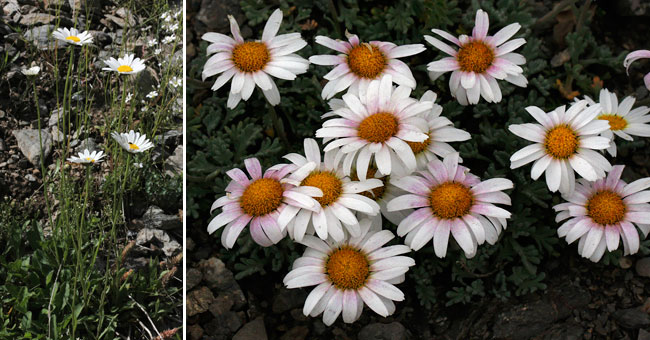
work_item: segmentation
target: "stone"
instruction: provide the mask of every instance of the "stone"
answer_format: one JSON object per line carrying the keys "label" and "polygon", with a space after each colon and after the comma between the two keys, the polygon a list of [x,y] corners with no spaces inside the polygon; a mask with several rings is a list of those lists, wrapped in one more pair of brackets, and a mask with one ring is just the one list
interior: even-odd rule
{"label": "stone", "polygon": [[166,256],[170,257],[179,251],[181,251],[181,245],[177,241],[172,239],[165,231],[156,229],[148,228],[144,228],[138,232],[136,239],[136,244],[141,246],[145,246],[149,245],[152,250],[161,249]]}
{"label": "stone", "polygon": [[37,26],[25,31],[24,36],[25,40],[34,44],[38,48],[42,50],[47,50],[55,47],[64,48],[66,44],[59,44],[55,43],[54,39],[50,39],[50,35],[55,29],[55,25],[43,25],[41,26]]}
{"label": "stone", "polygon": [[204,333],[203,327],[202,329],[200,325],[193,324],[188,326],[188,333],[190,337],[190,340],[198,340],[202,338]]}
{"label": "stone", "polygon": [[171,177],[177,175],[182,174],[183,168],[183,145],[177,146],[172,155],[168,157],[165,161],[163,166],[166,174]]}
{"label": "stone", "polygon": [[297,326],[290,329],[285,333],[281,336],[280,340],[304,340],[307,336],[309,333],[309,328],[305,326]]}
{"label": "stone", "polygon": [[28,160],[35,166],[41,166],[41,139],[42,141],[42,155],[45,160],[48,157],[51,151],[52,145],[52,135],[46,130],[41,130],[39,139],[39,130],[35,129],[26,129],[22,130],[14,130],[12,133],[16,139],[18,147]]}
{"label": "stone", "polygon": [[187,270],[186,277],[186,290],[190,290],[199,284],[202,280],[203,279],[201,271],[195,268],[191,268]]}
{"label": "stone", "polygon": [[650,277],[650,257],[646,257],[637,261],[635,265],[635,268],[637,275],[644,277]]}
{"label": "stone", "polygon": [[204,280],[212,287],[222,290],[225,290],[229,288],[234,284],[236,284],[233,274],[228,270],[223,262],[219,259],[215,257],[205,260],[201,261],[198,266],[203,273]]}
{"label": "stone", "polygon": [[614,312],[613,316],[619,325],[625,328],[630,329],[635,329],[644,328],[650,326],[650,315],[638,308],[628,308],[630,309],[625,309]]}
{"label": "stone", "polygon": [[259,317],[254,320],[247,323],[233,336],[232,340],[266,340],[268,339],[264,323],[263,317]]}
{"label": "stone", "polygon": [[210,306],[209,311],[215,316],[222,315],[229,311],[233,307],[234,303],[231,295],[225,294],[221,294],[216,297],[214,301]]}
{"label": "stone", "polygon": [[187,294],[186,305],[186,312],[188,317],[190,317],[207,311],[210,305],[213,301],[214,297],[212,293],[208,287],[203,286],[201,288],[191,291]]}
{"label": "stone", "polygon": [[146,227],[150,228],[166,230],[181,229],[182,227],[182,222],[178,215],[172,215],[166,214],[163,210],[156,206],[150,206],[144,214],[142,218],[142,222]]}
{"label": "stone", "polygon": [[640,329],[638,335],[637,340],[650,340],[650,332],[647,331],[643,329]]}
{"label": "stone", "polygon": [[22,25],[29,26],[48,24],[55,20],[56,16],[44,13],[30,13],[22,16],[20,22]]}
{"label": "stone", "polygon": [[282,287],[274,295],[272,306],[272,311],[277,314],[285,312],[303,305],[307,295],[304,290],[296,289],[289,289]]}
{"label": "stone", "polygon": [[393,322],[388,324],[377,323],[373,323],[366,326],[362,328],[358,335],[358,340],[380,340],[407,339],[407,333],[406,329],[403,325],[398,322]]}
{"label": "stone", "polygon": [[238,314],[234,312],[230,311],[222,315],[219,315],[214,318],[213,321],[203,325],[207,334],[214,336],[218,339],[233,339],[232,334],[236,332],[242,325],[242,320]]}
{"label": "stone", "polygon": [[135,75],[135,82],[137,89],[137,93],[149,94],[152,90],[156,90],[159,83],[159,79],[155,71],[150,67],[146,67],[144,70]]}
{"label": "stone", "polygon": [[93,151],[99,151],[98,145],[97,144],[94,138],[90,137],[88,137],[79,143],[79,145],[75,148],[75,152],[81,152],[87,149],[88,150],[92,152]]}
{"label": "stone", "polygon": [[182,144],[183,133],[182,129],[171,130],[167,131],[161,135],[158,135],[154,138],[157,144],[161,144],[170,150],[175,147]]}
{"label": "stone", "polygon": [[55,126],[51,128],[51,133],[53,141],[58,142],[63,142],[65,139],[66,135],[59,130],[56,126]]}

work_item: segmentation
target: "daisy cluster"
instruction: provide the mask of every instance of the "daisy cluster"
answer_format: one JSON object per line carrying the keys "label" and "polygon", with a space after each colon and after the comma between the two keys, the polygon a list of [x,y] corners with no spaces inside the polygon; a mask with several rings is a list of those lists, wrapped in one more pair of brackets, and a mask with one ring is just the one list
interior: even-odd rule
{"label": "daisy cluster", "polygon": [[[346,31],[346,42],[318,35],[314,42],[337,52],[333,55],[313,55],[307,60],[294,53],[307,45],[298,32],[278,35],[283,13],[276,9],[266,23],[260,40],[244,41],[235,18],[229,16],[232,37],[217,33],[206,33],[208,59],[202,73],[204,79],[215,76],[214,91],[231,82],[227,105],[230,109],[249,98],[258,86],[271,106],[280,104],[280,93],[272,77],[290,81],[308,70],[309,63],[332,67],[321,95],[331,109],[323,115],[323,126],[314,133],[323,143],[310,138],[304,140],[304,152],[284,155],[287,162],[264,170],[256,158],[245,159],[246,172],[236,168],[225,173],[231,180],[224,195],[215,201],[210,211],[221,210],[208,224],[209,234],[223,228],[221,239],[223,246],[231,249],[247,225],[253,240],[261,246],[272,246],[287,237],[307,247],[302,257],[297,259],[283,281],[288,288],[315,286],[304,303],[303,314],[314,316],[322,314],[325,325],[331,325],[340,315],[346,324],[358,320],[365,305],[383,317],[395,312],[395,301],[403,301],[404,295],[396,286],[415,263],[408,253],[430,245],[438,258],[446,257],[452,238],[468,259],[476,255],[480,244],[495,244],[512,214],[504,208],[512,203],[508,191],[514,183],[505,177],[483,180],[470,172],[451,143],[469,140],[471,136],[445,117],[433,91],[426,91],[420,99],[410,96],[417,84],[407,64],[400,60],[426,50],[423,44],[403,45],[379,41],[362,42],[359,37]],[[580,239],[579,251],[584,256],[597,261],[605,249],[617,249],[619,234],[627,253],[638,251],[639,239],[632,222],[647,233],[650,225],[637,224],[649,220],[650,178],[627,184],[620,179],[621,167],[612,167],[598,149],[615,154],[614,135],[631,140],[631,135],[650,136],[648,107],[633,108],[634,98],[627,98],[619,104],[615,95],[604,90],[598,104],[589,97],[547,113],[535,106],[526,109],[539,123],[510,125],[510,132],[535,143],[512,155],[512,169],[533,162],[532,176],[535,180],[545,172],[549,190],[561,192],[569,203],[557,205],[558,221],[569,219],[557,231],[569,241]],[[478,9],[472,34],[456,37],[438,29],[424,39],[447,56],[426,66],[432,80],[448,71],[451,94],[461,105],[501,102],[500,82],[504,81],[524,88],[528,85],[522,69],[526,58],[514,51],[526,42],[523,38],[512,38],[522,27],[515,22],[489,36],[489,17],[484,11]],[[395,234],[384,226],[384,219],[398,226]],[[386,245],[397,237],[404,244]],[[584,178],[576,182],[574,171]]]}

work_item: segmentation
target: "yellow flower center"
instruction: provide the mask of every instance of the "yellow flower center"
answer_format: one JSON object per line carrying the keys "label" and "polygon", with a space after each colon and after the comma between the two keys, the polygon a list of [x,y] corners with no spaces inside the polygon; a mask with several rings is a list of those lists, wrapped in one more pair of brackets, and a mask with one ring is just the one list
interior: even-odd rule
{"label": "yellow flower center", "polygon": [[263,216],[275,211],[280,205],[282,203],[284,191],[280,182],[274,179],[268,178],[262,178],[252,182],[244,191],[240,199],[240,205],[243,211],[247,214],[254,217]]}
{"label": "yellow flower center", "polygon": [[601,120],[606,120],[609,122],[610,126],[610,130],[614,131],[617,130],[623,130],[628,124],[626,120],[622,117],[617,115],[608,114],[604,114],[597,117]]}
{"label": "yellow flower center", "polygon": [[370,79],[374,79],[385,69],[387,62],[386,58],[381,51],[377,47],[367,43],[363,43],[351,49],[348,55],[348,60],[347,60],[350,70],[359,77]]}
{"label": "yellow flower center", "polygon": [[412,142],[406,141],[406,142],[410,147],[415,155],[417,155],[427,149],[431,142],[431,138],[430,133],[427,134],[428,138],[425,141],[421,142]]}
{"label": "yellow flower center", "polygon": [[455,219],[467,215],[472,207],[474,198],[469,188],[460,183],[454,182],[447,182],[434,187],[430,192],[429,199],[433,213],[440,219]]}
{"label": "yellow flower center", "polygon": [[80,42],[80,38],[79,38],[76,36],[69,36],[65,39],[68,40],[70,40],[74,42]]}
{"label": "yellow flower center", "polygon": [[608,225],[615,224],[623,220],[627,209],[622,197],[618,194],[608,190],[604,190],[596,193],[587,201],[586,207],[588,216],[595,222],[602,225]]}
{"label": "yellow flower center", "polygon": [[358,250],[348,246],[344,246],[333,251],[329,256],[326,262],[326,273],[333,284],[338,288],[343,290],[348,289],[358,289],[364,286],[369,275],[369,262],[365,255]]}
{"label": "yellow flower center", "polygon": [[568,158],[577,152],[579,144],[578,136],[576,134],[568,125],[560,125],[553,128],[546,133],[544,144],[547,154],[557,159],[564,159]]}
{"label": "yellow flower center", "polygon": [[139,150],[140,148],[135,144],[131,143],[127,144],[129,145],[129,149],[134,150]]}
{"label": "yellow flower center", "polygon": [[384,112],[376,113],[365,118],[360,124],[358,128],[358,137],[374,143],[381,143],[386,141],[397,133],[399,124],[397,119],[393,114]]}
{"label": "yellow flower center", "polygon": [[491,66],[495,58],[494,52],[491,47],[490,47],[481,41],[472,41],[461,46],[456,57],[462,71],[468,72],[483,73]]}
{"label": "yellow flower center", "polygon": [[[385,177],[379,178],[382,182],[382,186],[363,192],[359,193],[359,194],[367,197],[376,201],[380,200],[383,196],[385,192],[385,188],[389,180],[389,176],[383,176]],[[373,167],[369,167],[367,171],[366,177],[367,179],[378,178],[374,175],[376,175],[377,169]],[[356,171],[353,171],[351,178],[352,181],[359,181],[359,179]]]}
{"label": "yellow flower center", "polygon": [[327,171],[314,171],[301,182],[301,185],[306,186],[318,187],[323,193],[323,197],[314,197],[323,207],[327,206],[336,201],[342,193],[342,182],[334,173]]}
{"label": "yellow flower center", "polygon": [[251,41],[252,42],[245,42],[235,46],[232,52],[232,61],[239,70],[243,72],[256,72],[260,70],[269,62],[270,58],[269,50],[264,43]]}
{"label": "yellow flower center", "polygon": [[117,70],[118,72],[123,73],[127,72],[131,72],[134,70],[128,65],[122,65],[117,68]]}

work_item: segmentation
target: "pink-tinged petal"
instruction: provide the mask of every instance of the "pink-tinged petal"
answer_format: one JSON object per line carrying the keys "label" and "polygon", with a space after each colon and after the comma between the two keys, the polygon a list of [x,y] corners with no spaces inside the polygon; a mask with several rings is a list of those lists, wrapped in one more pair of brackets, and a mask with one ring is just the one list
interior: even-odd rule
{"label": "pink-tinged petal", "polygon": [[504,209],[490,204],[476,204],[469,210],[474,213],[479,214],[486,216],[501,218],[506,218],[506,219],[511,217],[511,213]]}
{"label": "pink-tinged petal", "polygon": [[329,48],[345,54],[349,53],[348,52],[348,48],[345,43],[330,38],[325,36],[317,36],[315,39],[316,43]]}
{"label": "pink-tinged petal", "polygon": [[510,125],[508,128],[511,132],[519,137],[535,142],[539,143],[543,143],[545,138],[545,132],[541,125],[529,123],[524,124],[518,124]]}
{"label": "pink-tinged petal", "polygon": [[309,62],[318,65],[326,66],[333,65],[337,65],[345,63],[345,61],[341,56],[337,55],[314,55],[309,58]]}
{"label": "pink-tinged petal", "polygon": [[362,288],[358,290],[358,293],[361,297],[367,306],[376,313],[384,317],[388,316],[390,314],[386,306],[376,294],[371,290],[366,287],[362,287]]}
{"label": "pink-tinged petal", "polygon": [[491,192],[500,191],[513,188],[513,182],[507,179],[503,178],[494,178],[482,182],[472,187],[471,190],[473,194],[477,195]]}
{"label": "pink-tinged petal", "polygon": [[236,20],[232,15],[228,15],[228,17],[230,24],[230,29],[234,39],[239,43],[243,43],[245,41],[244,40],[241,34],[239,26]]}
{"label": "pink-tinged petal", "polygon": [[321,284],[327,281],[327,276],[323,273],[309,273],[285,282],[286,287],[290,289],[295,288],[312,286]]}
{"label": "pink-tinged petal", "polygon": [[392,257],[410,252],[410,248],[402,244],[397,245],[389,246],[378,249],[370,254],[368,256],[369,260],[374,261],[379,261],[379,260]]}
{"label": "pink-tinged petal", "polygon": [[229,224],[224,231],[221,238],[223,246],[228,249],[232,248],[241,232],[243,229],[249,222],[253,217],[249,215],[242,215],[236,220]]}
{"label": "pink-tinged petal", "polygon": [[342,318],[345,323],[351,323],[356,321],[357,309],[358,302],[357,299],[359,299],[355,290],[343,290],[342,309]]}
{"label": "pink-tinged petal", "polygon": [[500,56],[513,51],[521,46],[526,43],[526,40],[522,38],[518,38],[509,41],[498,47],[497,50],[496,56]]}
{"label": "pink-tinged petal", "polygon": [[424,209],[419,209],[415,211],[409,215],[399,223],[397,231],[397,235],[401,237],[412,231],[413,229],[427,219],[432,218],[432,214],[431,209],[427,208],[422,208]]}
{"label": "pink-tinged petal", "polygon": [[625,216],[625,220],[628,221],[636,223],[641,223],[645,224],[649,222],[650,220],[650,211],[629,211],[631,212],[627,212]]}
{"label": "pink-tinged petal", "polygon": [[640,191],[650,188],[650,178],[641,178],[626,185],[623,190],[622,195],[623,196],[625,197]]}
{"label": "pink-tinged petal", "polygon": [[470,232],[466,224],[460,219],[455,219],[450,221],[451,225],[451,233],[458,244],[465,253],[465,255],[469,258],[473,257],[476,252],[476,245],[473,240]]}
{"label": "pink-tinged petal", "polygon": [[457,52],[457,51],[452,48],[452,47],[441,41],[431,36],[425,35],[425,40],[433,46],[451,56],[456,56]]}
{"label": "pink-tinged petal", "polygon": [[466,89],[471,89],[475,86],[477,82],[477,78],[475,74],[472,72],[465,72],[461,73],[461,86]]}
{"label": "pink-tinged petal", "polygon": [[416,176],[406,176],[392,181],[390,183],[400,188],[409,192],[423,196],[428,195],[430,191],[427,182],[423,178]]}
{"label": "pink-tinged petal", "polygon": [[374,263],[369,267],[372,272],[378,271],[382,271],[398,267],[409,267],[415,265],[415,261],[411,258],[406,256],[395,256],[378,261]]}
{"label": "pink-tinged petal", "polygon": [[[303,313],[305,316],[309,315],[319,301],[324,297],[325,293],[329,290],[332,285],[328,282],[323,282],[314,288],[310,293],[305,301],[303,309]],[[284,282],[285,286],[287,284],[286,279]]]}
{"label": "pink-tinged petal", "polygon": [[[636,229],[633,224],[625,221],[620,223],[622,235],[627,242],[629,249],[629,254],[635,254],[639,249],[640,241],[638,233]],[[647,214],[645,220],[646,221],[650,220],[650,214]]]}
{"label": "pink-tinged petal", "polygon": [[486,239],[485,229],[483,225],[479,219],[472,215],[469,214],[462,217],[462,219],[466,224],[469,228],[476,239],[476,240],[479,245],[484,243]]}
{"label": "pink-tinged petal", "polygon": [[439,222],[438,218],[434,218],[426,221],[421,225],[408,234],[405,240],[405,244],[415,251],[420,249],[433,238],[436,227]]}
{"label": "pink-tinged petal", "polygon": [[276,9],[269,18],[266,23],[263,32],[262,37],[262,41],[267,42],[271,40],[271,39],[275,37],[280,27],[282,21],[283,15],[282,11],[280,9]]}
{"label": "pink-tinged petal", "polygon": [[642,191],[631,195],[624,198],[624,202],[627,204],[641,204],[650,202],[650,191]]}
{"label": "pink-tinged petal", "polygon": [[578,221],[568,232],[565,237],[566,242],[569,244],[573,243],[576,240],[580,238],[591,229],[594,224],[590,218],[585,218]]}
{"label": "pink-tinged petal", "polygon": [[383,230],[373,234],[370,238],[361,245],[361,248],[368,253],[370,253],[375,250],[379,248],[391,240],[395,237],[390,230]]}
{"label": "pink-tinged petal", "polygon": [[496,33],[492,38],[492,42],[495,46],[499,46],[505,42],[517,33],[521,27],[522,26],[518,23],[513,23],[503,28]]}
{"label": "pink-tinged petal", "polygon": [[383,280],[386,281],[397,278],[405,274],[409,269],[408,267],[391,267],[391,268],[379,271],[376,271],[372,273],[372,278],[379,280]]}
{"label": "pink-tinged petal", "polygon": [[591,164],[588,162],[578,154],[576,154],[569,159],[572,168],[580,175],[584,178],[589,181],[594,181],[598,179],[598,175]]}
{"label": "pink-tinged petal", "polygon": [[644,78],[644,83],[647,89],[650,90],[650,73],[648,73],[644,76],[643,80]]}
{"label": "pink-tinged petal", "polygon": [[252,179],[255,180],[262,178],[262,170],[261,165],[258,159],[256,158],[249,158],[244,160],[245,166]]}
{"label": "pink-tinged petal", "polygon": [[525,109],[531,116],[543,126],[547,128],[551,127],[552,126],[552,122],[548,115],[542,110],[539,108],[535,106],[529,106],[525,108]]}
{"label": "pink-tinged petal", "polygon": [[604,229],[601,225],[596,227],[592,227],[586,236],[585,243],[581,255],[586,258],[591,257],[600,243],[603,237]]}
{"label": "pink-tinged petal", "polygon": [[551,192],[556,192],[560,188],[561,184],[561,178],[562,168],[560,160],[554,159],[549,165],[546,171],[546,182],[548,187]]}
{"label": "pink-tinged petal", "polygon": [[258,244],[264,247],[268,247],[274,244],[273,243],[264,232],[260,223],[260,218],[256,217],[252,219],[249,230],[254,241]]}
{"label": "pink-tinged petal", "polygon": [[390,58],[400,58],[402,57],[411,56],[422,52],[427,49],[421,44],[413,44],[407,45],[398,46],[389,51],[386,55]]}
{"label": "pink-tinged petal", "polygon": [[427,66],[427,71],[440,72],[446,72],[450,71],[459,70],[460,66],[455,58],[451,57],[446,57],[436,61],[430,62]]}
{"label": "pink-tinged petal", "polygon": [[460,42],[457,38],[450,34],[444,31],[437,29],[432,29],[432,32],[436,34],[458,46],[460,46]]}
{"label": "pink-tinged petal", "polygon": [[[450,175],[447,173],[447,169],[442,162],[436,159],[436,160],[431,161],[427,166],[427,167],[429,171],[440,184],[449,180]],[[456,174],[451,174],[454,175]]]}
{"label": "pink-tinged petal", "polygon": [[616,227],[612,226],[608,226],[606,227],[605,228],[605,236],[607,245],[607,249],[610,251],[614,251],[618,248],[619,240],[620,236],[619,231]]}
{"label": "pink-tinged petal", "polygon": [[373,291],[378,294],[391,300],[396,301],[404,301],[404,295],[398,288],[391,284],[384,281],[379,280],[370,278],[367,282],[366,286]]}
{"label": "pink-tinged petal", "polygon": [[233,221],[241,216],[243,212],[239,210],[232,210],[223,212],[215,217],[209,224],[207,230],[209,234],[211,234],[223,226]]}
{"label": "pink-tinged petal", "polygon": [[476,14],[475,22],[475,26],[473,30],[473,38],[479,40],[483,40],[487,35],[489,27],[489,18],[487,14],[483,10],[479,9]]}
{"label": "pink-tinged petal", "polygon": [[328,326],[334,323],[340,314],[342,310],[343,304],[343,291],[337,289],[332,296],[331,296],[323,313],[323,323]]}
{"label": "pink-tinged petal", "polygon": [[428,207],[430,204],[429,200],[425,197],[420,196],[411,194],[407,194],[395,198],[388,203],[387,208],[388,211],[395,211],[407,209],[412,208]]}
{"label": "pink-tinged petal", "polygon": [[650,58],[650,50],[638,50],[628,54],[625,59],[623,65],[626,69],[626,70],[627,71],[629,76],[629,66],[634,62],[639,59],[648,58]]}
{"label": "pink-tinged petal", "polygon": [[434,250],[437,257],[445,258],[448,245],[449,236],[451,228],[450,220],[440,220],[434,232],[433,240]]}
{"label": "pink-tinged petal", "polygon": [[506,194],[502,192],[498,191],[494,192],[491,192],[478,195],[474,197],[477,202],[492,203],[511,205],[511,201],[510,197]]}

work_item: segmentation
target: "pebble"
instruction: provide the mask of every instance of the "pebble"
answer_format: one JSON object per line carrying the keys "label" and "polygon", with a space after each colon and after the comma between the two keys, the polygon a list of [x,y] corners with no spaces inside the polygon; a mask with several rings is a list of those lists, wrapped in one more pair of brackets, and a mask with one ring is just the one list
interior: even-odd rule
{"label": "pebble", "polygon": [[233,336],[232,340],[266,340],[268,339],[264,323],[263,317],[259,317],[254,320],[247,323]]}
{"label": "pebble", "polygon": [[637,275],[644,277],[650,277],[650,257],[646,257],[641,259],[636,262],[635,268]]}
{"label": "pebble", "polygon": [[358,340],[401,340],[407,338],[407,333],[406,329],[403,325],[398,322],[393,322],[388,324],[377,323],[373,323],[366,326],[362,328],[358,335]]}
{"label": "pebble", "polygon": [[616,311],[613,315],[619,325],[625,328],[632,329],[637,329],[646,327],[650,326],[650,315],[638,308],[630,308]]}

